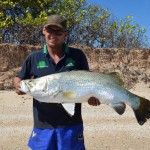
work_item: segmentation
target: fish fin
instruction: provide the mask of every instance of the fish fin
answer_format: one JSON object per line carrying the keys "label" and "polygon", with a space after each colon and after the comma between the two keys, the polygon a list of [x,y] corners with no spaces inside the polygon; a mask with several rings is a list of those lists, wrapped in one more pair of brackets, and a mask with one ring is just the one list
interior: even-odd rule
{"label": "fish fin", "polygon": [[110,104],[111,107],[120,115],[122,115],[125,111],[126,107],[125,103],[121,102],[120,103]]}
{"label": "fish fin", "polygon": [[120,75],[116,72],[111,72],[107,74],[110,75],[110,76],[113,80],[114,81],[121,86],[124,86],[124,81],[122,80]]}
{"label": "fish fin", "polygon": [[63,92],[63,96],[69,99],[72,99],[76,97],[76,93],[74,92]]}
{"label": "fish fin", "polygon": [[148,120],[146,119],[150,119],[150,101],[142,97],[140,97],[140,105],[138,109],[134,109],[132,106],[132,108],[135,114],[137,120],[140,125],[142,125]]}
{"label": "fish fin", "polygon": [[62,103],[62,105],[67,113],[71,116],[73,116],[75,112],[75,103]]}

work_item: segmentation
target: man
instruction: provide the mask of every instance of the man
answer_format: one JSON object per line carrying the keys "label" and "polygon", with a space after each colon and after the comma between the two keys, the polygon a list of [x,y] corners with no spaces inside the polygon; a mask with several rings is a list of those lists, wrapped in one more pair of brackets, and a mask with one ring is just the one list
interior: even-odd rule
{"label": "man", "polygon": [[[16,88],[16,92],[18,95],[25,94],[18,90],[19,83],[22,79],[37,78],[51,74],[65,71],[78,70],[89,70],[87,60],[84,54],[81,50],[73,48],[67,47],[64,41],[67,36],[67,23],[66,19],[61,16],[57,15],[50,15],[47,21],[43,28],[43,34],[45,35],[46,43],[43,50],[37,51],[30,54],[26,59],[24,63],[22,68],[17,75],[14,80],[14,84]],[[61,104],[55,103],[44,103],[40,102],[33,98],[33,108],[34,124],[34,128],[28,143],[28,146],[33,150],[83,150],[85,149],[84,143],[83,132],[83,123],[81,115],[81,104],[76,104],[75,109],[75,115],[72,117],[69,116],[64,109]],[[95,106],[100,104],[97,98],[91,97],[88,101],[89,104]]]}

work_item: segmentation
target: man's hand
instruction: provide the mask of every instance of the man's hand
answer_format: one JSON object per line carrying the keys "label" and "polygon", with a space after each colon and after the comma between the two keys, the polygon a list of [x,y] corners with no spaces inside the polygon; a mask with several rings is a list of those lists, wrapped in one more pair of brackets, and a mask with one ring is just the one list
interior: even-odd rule
{"label": "man's hand", "polygon": [[18,95],[22,95],[27,94],[19,90],[20,88],[19,84],[21,80],[19,77],[15,77],[14,80],[14,85],[16,89],[16,92]]}
{"label": "man's hand", "polygon": [[100,99],[98,99],[94,97],[90,97],[88,100],[88,104],[90,105],[97,106],[101,104],[99,100]]}
{"label": "man's hand", "polygon": [[17,89],[15,90],[18,95],[24,95],[27,94]]}

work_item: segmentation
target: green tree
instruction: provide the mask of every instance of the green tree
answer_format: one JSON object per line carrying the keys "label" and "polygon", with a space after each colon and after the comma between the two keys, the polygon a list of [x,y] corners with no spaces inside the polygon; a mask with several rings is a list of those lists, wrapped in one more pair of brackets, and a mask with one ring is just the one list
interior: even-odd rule
{"label": "green tree", "polygon": [[144,45],[143,41],[147,39],[146,38],[144,35],[146,33],[146,29],[144,28],[140,28],[139,24],[134,24],[132,18],[133,20],[133,16],[127,16],[124,20],[122,19],[121,18],[119,22],[120,24],[118,28],[118,32],[116,44],[117,47],[126,47],[130,48],[134,47],[138,48],[144,46]]}
{"label": "green tree", "polygon": [[85,2],[84,0],[36,0],[38,1],[30,0],[19,0],[21,1],[13,0],[8,0],[4,1],[0,0],[0,21],[1,19],[0,26],[0,32],[2,37],[4,41],[9,42],[13,42],[17,41],[18,43],[22,43],[37,44],[42,36],[41,29],[41,27],[47,18],[48,15],[51,14],[57,13],[62,15],[68,18],[69,23],[70,27],[74,28],[74,25],[82,19],[81,15],[83,14],[78,12],[83,11],[80,9]]}
{"label": "green tree", "polygon": [[116,20],[113,16],[108,9],[103,9],[102,7],[98,6],[91,5],[86,3],[86,0],[36,0],[38,1],[30,0],[0,0],[0,41],[3,42],[15,43],[24,44],[42,44],[44,40],[41,30],[43,24],[47,18],[48,15],[57,13],[67,18],[68,20],[68,27],[69,35],[66,42],[70,44],[81,44],[94,47],[131,47],[129,48],[138,47],[144,47],[146,44],[146,38],[145,34],[147,29],[142,28],[137,24],[133,24],[133,18],[130,16],[128,16],[124,19]]}

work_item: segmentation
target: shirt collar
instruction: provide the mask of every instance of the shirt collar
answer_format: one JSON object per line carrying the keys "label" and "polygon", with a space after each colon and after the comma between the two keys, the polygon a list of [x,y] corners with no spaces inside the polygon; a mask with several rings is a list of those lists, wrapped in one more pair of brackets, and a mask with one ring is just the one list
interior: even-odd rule
{"label": "shirt collar", "polygon": [[[64,46],[65,54],[67,54],[68,56],[69,52],[69,49],[66,43],[64,43],[63,46]],[[43,49],[43,53],[47,55],[48,54],[47,45],[45,44]]]}

